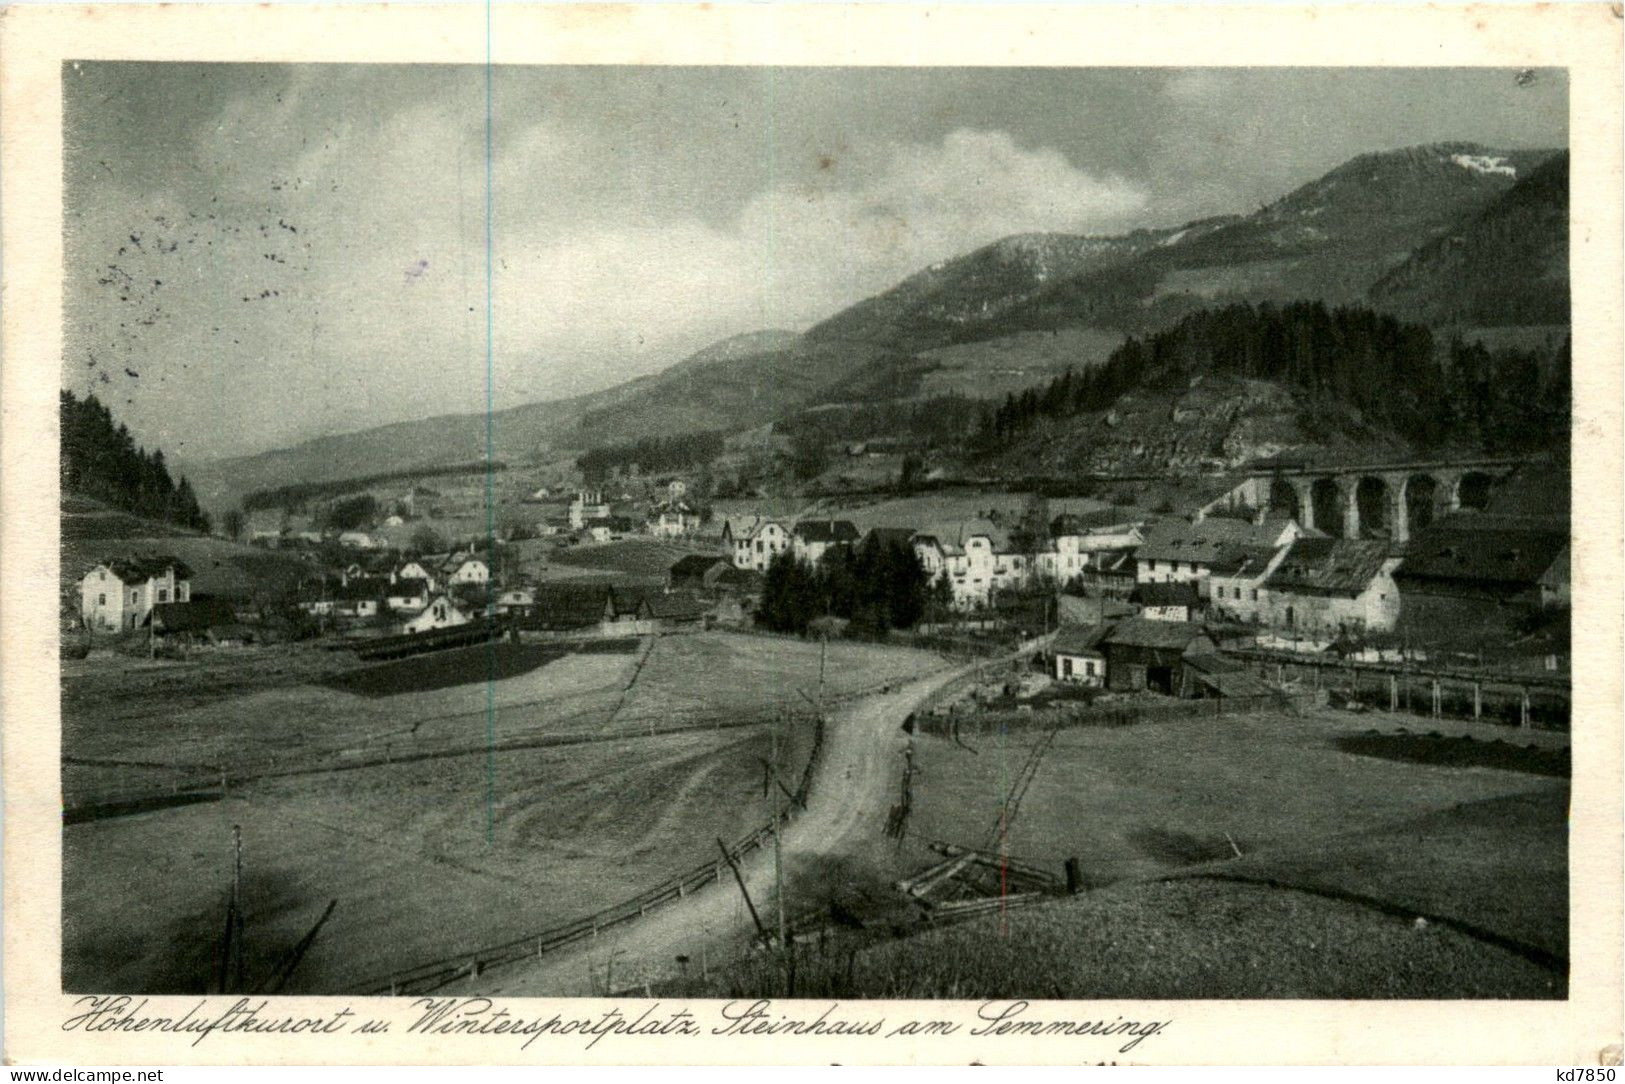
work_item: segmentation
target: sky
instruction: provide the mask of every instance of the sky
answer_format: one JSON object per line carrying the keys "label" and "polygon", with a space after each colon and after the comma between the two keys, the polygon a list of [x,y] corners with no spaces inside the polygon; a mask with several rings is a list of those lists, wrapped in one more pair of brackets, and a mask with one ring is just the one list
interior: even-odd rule
{"label": "sky", "polygon": [[71,62],[64,66],[65,388],[96,392],[141,440],[180,462],[247,453],[374,425],[575,395],[656,371],[727,335],[768,328],[800,330],[924,267],[1017,232],[1110,233],[1256,209],[1358,154],[1449,139],[1503,148],[1567,146],[1567,81],[1560,71],[1522,79],[1503,69],[1178,69],[502,67],[488,73],[480,66],[291,65]]}

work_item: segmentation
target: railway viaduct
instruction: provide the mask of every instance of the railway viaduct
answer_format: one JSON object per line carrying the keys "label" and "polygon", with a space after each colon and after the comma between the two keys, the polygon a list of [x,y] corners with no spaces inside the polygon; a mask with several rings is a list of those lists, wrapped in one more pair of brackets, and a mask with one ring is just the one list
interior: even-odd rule
{"label": "railway viaduct", "polygon": [[1379,534],[1398,544],[1442,515],[1464,508],[1481,510],[1487,505],[1492,485],[1531,461],[1524,458],[1483,458],[1319,466],[1270,465],[1249,470],[1239,484],[1201,510],[1199,517],[1217,509],[1250,509],[1261,515],[1272,512],[1289,514],[1303,526],[1350,539]]}

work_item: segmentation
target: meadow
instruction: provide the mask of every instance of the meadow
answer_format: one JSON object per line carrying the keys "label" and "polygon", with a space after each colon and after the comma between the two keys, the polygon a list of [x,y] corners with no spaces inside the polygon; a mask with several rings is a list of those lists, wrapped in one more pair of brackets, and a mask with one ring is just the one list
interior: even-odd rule
{"label": "meadow", "polygon": [[[69,765],[64,774],[69,799],[107,785],[167,779],[162,763],[260,764],[270,755],[299,772],[234,780],[225,798],[71,824],[64,828],[64,985],[74,991],[198,992],[210,987],[231,873],[233,829],[242,831],[247,952],[244,990],[266,980],[334,899],[334,911],[283,992],[342,992],[416,964],[538,931],[609,905],[715,856],[715,838],[737,838],[766,820],[762,764],[777,744],[781,774],[797,777],[811,747],[812,709],[794,690],[816,691],[820,646],[810,642],[710,633],[643,640],[633,650],[519,659],[512,675],[487,683],[482,648],[465,656],[473,682],[444,686],[444,658],[410,692],[386,696],[363,667],[334,682],[259,689],[192,710],[139,717],[104,728],[93,713],[65,719],[65,753],[118,764]],[[830,650],[829,687],[833,695],[940,665],[929,653],[844,645]],[[699,728],[677,733],[648,733],[676,723]],[[376,752],[387,742],[395,759],[382,763]]]}

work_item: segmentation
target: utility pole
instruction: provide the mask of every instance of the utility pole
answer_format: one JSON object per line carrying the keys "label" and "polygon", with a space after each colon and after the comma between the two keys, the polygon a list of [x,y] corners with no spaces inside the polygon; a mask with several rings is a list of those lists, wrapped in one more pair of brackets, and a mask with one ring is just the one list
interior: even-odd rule
{"label": "utility pole", "polygon": [[[778,941],[781,951],[787,948],[787,929],[782,859],[781,832],[781,813],[779,805],[767,784],[770,780],[764,780],[764,794],[770,803],[772,828],[774,843],[774,862]],[[772,737],[772,752],[768,771],[773,780],[777,779],[778,727],[776,723]]]}
{"label": "utility pole", "polygon": [[233,824],[234,866],[232,896],[232,911],[235,917],[236,935],[233,942],[234,948],[233,968],[236,987],[239,992],[244,989],[243,969],[244,965],[244,925],[241,900],[242,846],[240,825]]}

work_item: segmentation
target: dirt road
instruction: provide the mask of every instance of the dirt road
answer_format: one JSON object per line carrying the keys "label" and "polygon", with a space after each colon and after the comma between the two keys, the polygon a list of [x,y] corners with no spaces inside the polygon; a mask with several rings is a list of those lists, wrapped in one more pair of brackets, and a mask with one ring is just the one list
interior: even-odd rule
{"label": "dirt road", "polygon": [[[457,992],[513,996],[584,996],[631,988],[678,974],[680,954],[697,966],[704,957],[718,961],[749,943],[754,928],[731,876],[690,896],[602,934],[596,941],[543,956],[530,968],[504,968],[464,982]],[[909,713],[927,696],[975,667],[964,667],[928,676],[848,706],[829,718],[823,762],[813,781],[807,809],[783,829],[782,846],[786,865],[801,857],[841,853],[867,834],[881,832],[898,787],[902,748],[907,740],[901,726]],[[759,906],[771,897],[774,881],[774,854],[768,845],[741,862],[746,885]]]}

